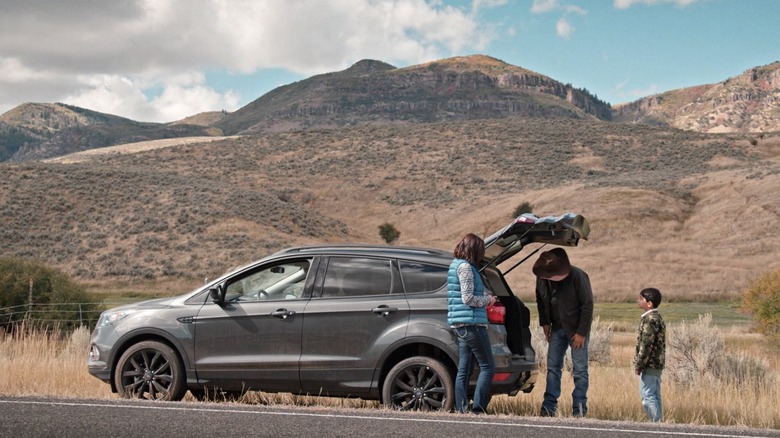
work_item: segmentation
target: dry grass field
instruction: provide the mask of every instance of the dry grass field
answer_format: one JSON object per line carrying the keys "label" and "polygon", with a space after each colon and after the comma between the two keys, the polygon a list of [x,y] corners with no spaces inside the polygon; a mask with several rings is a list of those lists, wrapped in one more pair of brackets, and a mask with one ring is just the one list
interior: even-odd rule
{"label": "dry grass field", "polygon": [[[725,341],[724,355],[737,358],[739,363],[753,364],[754,368],[746,373],[731,370],[716,377],[709,374],[697,376],[689,380],[690,385],[681,385],[673,381],[670,370],[665,373],[662,390],[665,422],[738,426],[772,429],[780,429],[780,407],[776,402],[780,397],[777,380],[780,363],[777,347],[769,345],[757,335],[748,333],[742,327],[708,332],[710,336]],[[14,337],[0,334],[0,394],[11,396],[46,396],[70,398],[115,399],[108,385],[87,374],[85,357],[89,341],[89,331],[83,327],[63,339],[36,332]],[[624,421],[646,421],[638,395],[638,381],[631,371],[635,335],[630,332],[616,332],[611,334],[609,359],[590,363],[589,418]],[[362,408],[379,408],[378,402],[355,399],[339,399],[314,396],[249,392],[236,403]],[[490,414],[530,416],[537,415],[544,391],[544,374],[540,374],[537,386],[530,394],[494,397],[489,407]],[[573,389],[571,376],[564,375],[559,415],[568,417],[571,407],[569,395]],[[542,340],[537,338],[537,351],[543,351]],[[196,402],[189,394],[184,401]],[[676,329],[678,325],[671,325],[670,330]],[[600,327],[610,327],[605,322]]]}

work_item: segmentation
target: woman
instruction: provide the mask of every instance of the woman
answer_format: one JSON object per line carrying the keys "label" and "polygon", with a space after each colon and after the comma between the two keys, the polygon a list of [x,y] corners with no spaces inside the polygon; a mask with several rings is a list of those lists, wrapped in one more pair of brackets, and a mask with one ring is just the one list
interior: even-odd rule
{"label": "woman", "polygon": [[467,413],[469,401],[468,388],[472,366],[472,357],[477,359],[480,371],[474,395],[472,412],[476,414],[485,413],[490,399],[490,386],[495,370],[495,364],[487,330],[488,322],[486,307],[495,303],[496,297],[485,294],[485,289],[478,268],[484,257],[485,247],[483,239],[469,232],[454,249],[454,259],[450,266],[448,276],[448,323],[457,335],[459,346],[459,362],[455,385],[455,406],[458,413]]}

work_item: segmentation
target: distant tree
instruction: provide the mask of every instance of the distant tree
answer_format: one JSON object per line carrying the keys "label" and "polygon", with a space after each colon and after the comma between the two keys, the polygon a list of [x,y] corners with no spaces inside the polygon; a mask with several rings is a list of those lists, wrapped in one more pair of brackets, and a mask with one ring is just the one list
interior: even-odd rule
{"label": "distant tree", "polygon": [[533,211],[533,207],[529,202],[525,201],[524,202],[519,205],[518,205],[513,214],[512,218],[515,218],[519,216],[524,213],[532,213]]}
{"label": "distant tree", "polygon": [[98,306],[91,295],[61,271],[47,267],[38,262],[14,257],[0,259],[0,328],[8,330],[13,326],[23,321],[28,321],[36,327],[51,328],[55,327],[66,330],[74,329],[81,325],[93,326],[98,315]]}
{"label": "distant tree", "polygon": [[380,236],[386,243],[391,244],[400,237],[400,232],[392,223],[386,222],[378,226]]}
{"label": "distant tree", "polygon": [[746,290],[742,292],[742,304],[741,309],[752,315],[757,330],[765,335],[774,336],[780,336],[780,268],[762,276],[757,280]]}

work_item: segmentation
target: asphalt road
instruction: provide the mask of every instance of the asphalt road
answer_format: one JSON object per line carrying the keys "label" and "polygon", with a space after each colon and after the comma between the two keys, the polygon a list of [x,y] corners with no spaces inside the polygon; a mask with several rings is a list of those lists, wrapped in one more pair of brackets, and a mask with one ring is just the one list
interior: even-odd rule
{"label": "asphalt road", "polygon": [[97,400],[0,397],[0,437],[198,437],[204,436],[257,437],[305,437],[309,438],[332,437],[419,437],[423,438],[442,437],[450,438],[473,437],[523,437],[548,438],[565,436],[569,438],[657,437],[780,437],[780,431],[662,424],[615,422],[588,419],[570,420],[531,417],[409,413],[380,410],[338,410],[330,408],[311,408],[188,402],[175,403],[122,400],[111,401]]}

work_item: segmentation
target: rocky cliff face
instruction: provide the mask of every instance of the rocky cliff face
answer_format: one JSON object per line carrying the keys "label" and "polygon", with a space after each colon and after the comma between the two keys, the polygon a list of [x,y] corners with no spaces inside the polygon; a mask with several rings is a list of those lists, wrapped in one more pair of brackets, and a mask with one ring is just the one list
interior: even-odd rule
{"label": "rocky cliff face", "polygon": [[615,120],[627,122],[657,124],[688,130],[710,133],[727,133],[731,132],[758,133],[780,131],[780,61],[766,66],[753,68],[740,75],[717,84],[699,86],[675,90],[642,99],[615,109],[613,116]]}
{"label": "rocky cliff face", "polygon": [[276,89],[230,115],[215,125],[228,134],[262,131],[278,131],[316,127],[333,127],[369,123],[419,122],[489,118],[500,118],[509,116],[582,117],[593,116],[608,120],[612,114],[609,105],[596,99],[585,90],[578,90],[544,76],[483,55],[447,59],[400,69],[379,61],[364,60],[343,71],[314,77]]}

